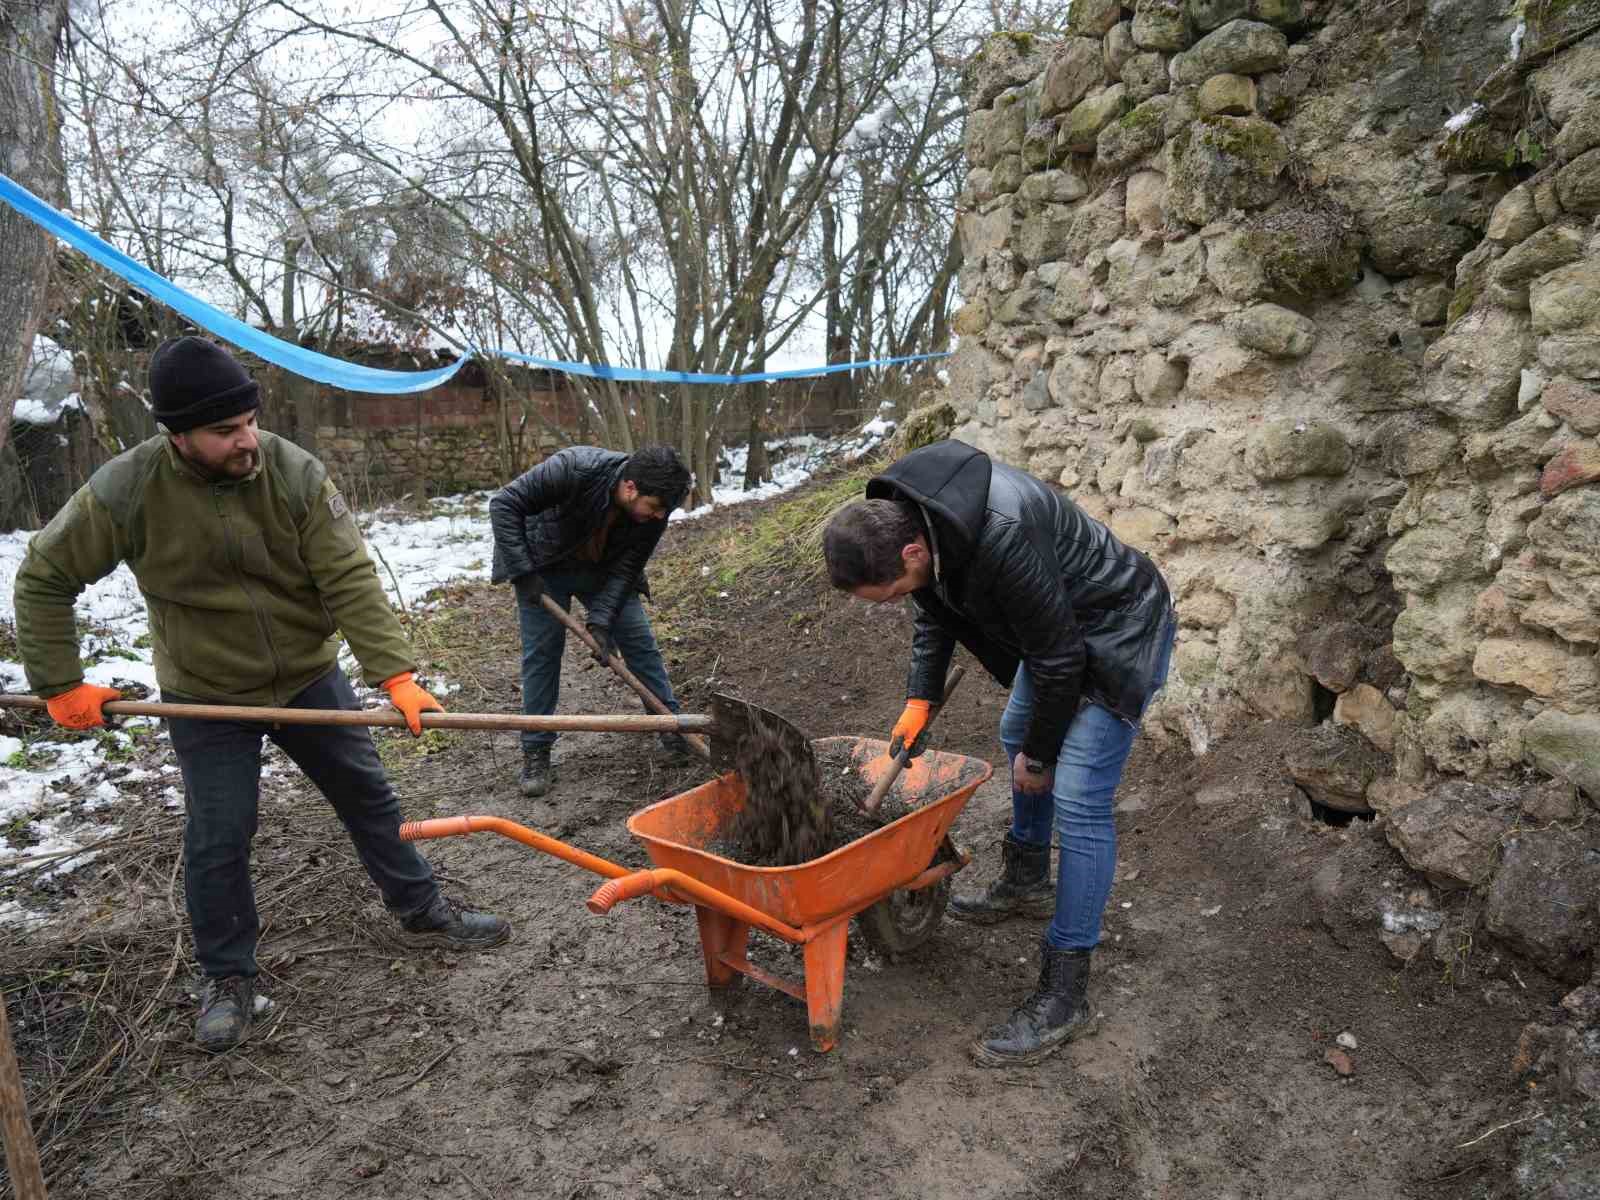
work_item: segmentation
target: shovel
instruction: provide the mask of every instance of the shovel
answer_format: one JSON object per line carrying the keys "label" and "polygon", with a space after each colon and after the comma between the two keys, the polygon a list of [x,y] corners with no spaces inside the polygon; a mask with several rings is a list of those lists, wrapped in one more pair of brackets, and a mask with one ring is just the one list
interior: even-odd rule
{"label": "shovel", "polygon": [[[910,760],[910,747],[904,747],[892,760],[889,768],[867,796],[862,801],[860,806],[866,813],[875,815],[884,798]],[[954,693],[965,675],[965,666],[957,666],[945,680],[943,701],[930,709],[928,720],[924,727],[924,735]]]}

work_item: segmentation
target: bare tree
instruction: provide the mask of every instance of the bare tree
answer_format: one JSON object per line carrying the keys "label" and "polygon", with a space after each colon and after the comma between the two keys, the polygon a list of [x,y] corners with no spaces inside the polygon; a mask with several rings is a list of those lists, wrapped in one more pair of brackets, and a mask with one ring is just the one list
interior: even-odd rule
{"label": "bare tree", "polygon": [[[60,132],[53,87],[53,70],[67,14],[67,0],[0,0],[0,168],[12,179],[47,201],[61,203],[65,190],[60,150]],[[7,205],[0,205],[0,246],[6,247],[7,269],[0,272],[0,454],[8,445],[14,408],[42,312],[51,256],[51,240],[42,230]],[[9,508],[8,497],[0,494],[0,513]]]}

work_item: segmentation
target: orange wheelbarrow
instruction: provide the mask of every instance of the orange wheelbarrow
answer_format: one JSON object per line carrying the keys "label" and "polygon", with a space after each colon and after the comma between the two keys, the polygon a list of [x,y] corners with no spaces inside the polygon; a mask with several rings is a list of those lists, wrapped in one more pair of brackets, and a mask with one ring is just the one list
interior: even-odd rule
{"label": "orange wheelbarrow", "polygon": [[[971,795],[993,772],[988,762],[954,753],[927,751],[904,769],[890,794],[913,808],[904,816],[824,856],[796,866],[768,868],[743,865],[706,850],[746,802],[743,780],[731,772],[634,814],[626,826],[645,846],[654,867],[632,871],[505,819],[479,816],[447,817],[407,823],[399,831],[406,841],[483,831],[496,832],[608,878],[586,903],[592,913],[607,913],[619,902],[650,894],[664,901],[695,905],[708,983],[713,990],[734,986],[742,974],[806,1002],[813,1046],[820,1052],[835,1048],[841,1011],[849,920],[859,915],[864,933],[881,948],[898,953],[927,940],[942,919],[951,875],[970,862],[970,855],[941,848],[950,828]],[[804,948],[804,981],[796,984],[750,962],[746,952],[752,927]],[[843,737],[816,740],[817,749],[847,748],[853,769],[870,785],[891,768],[886,741]]]}

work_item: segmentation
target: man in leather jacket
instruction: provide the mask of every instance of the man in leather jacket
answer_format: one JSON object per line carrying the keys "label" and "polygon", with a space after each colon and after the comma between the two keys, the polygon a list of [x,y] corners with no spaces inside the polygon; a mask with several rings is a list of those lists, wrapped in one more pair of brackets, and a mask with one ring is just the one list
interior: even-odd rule
{"label": "man in leather jacket", "polygon": [[[557,704],[566,628],[545,610],[539,598],[547,594],[565,609],[575,595],[586,604],[588,630],[600,644],[602,664],[618,652],[630,670],[674,712],[680,709],[639,596],[649,594],[644,568],[661,537],[668,516],[687,492],[691,476],[674,451],[665,446],[649,447],[630,455],[586,445],[561,450],[497,491],[489,503],[494,545],[492,581],[513,583],[517,595],[522,643],[523,712],[534,716],[554,713]],[[552,781],[551,752],[556,733],[524,733],[520,792],[529,798],[546,794]],[[679,733],[662,735],[663,746],[673,755],[684,756],[689,748]]]}
{"label": "man in leather jacket", "polygon": [[[918,754],[931,710],[943,700],[943,682],[957,642],[967,647],[994,678],[1012,689],[999,731],[1012,770],[1013,822],[1003,844],[1002,875],[981,894],[955,898],[951,915],[980,924],[1026,916],[1052,919],[1041,941],[1041,970],[1037,990],[1001,1025],[973,1043],[970,1054],[982,1066],[1029,1065],[1091,1030],[1093,1011],[1087,999],[1089,968],[1116,865],[1112,800],[1145,707],[1165,681],[1177,625],[1167,585],[1155,565],[1049,486],[954,439],[914,450],[867,483],[866,498],[841,508],[824,531],[824,552],[833,585],[876,604],[909,595],[916,610],[907,703],[891,737],[891,753],[909,745]],[[1048,876],[1052,828],[1062,846],[1056,887]]]}

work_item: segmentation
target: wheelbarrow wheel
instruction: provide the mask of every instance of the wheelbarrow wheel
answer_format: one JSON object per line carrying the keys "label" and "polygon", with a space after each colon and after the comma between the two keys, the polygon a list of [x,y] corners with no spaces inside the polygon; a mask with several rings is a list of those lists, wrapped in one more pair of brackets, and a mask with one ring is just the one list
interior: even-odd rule
{"label": "wheelbarrow wheel", "polygon": [[861,912],[858,917],[860,931],[871,946],[886,957],[893,959],[919,947],[931,937],[942,921],[951,891],[951,883],[948,877],[917,891],[898,890]]}

